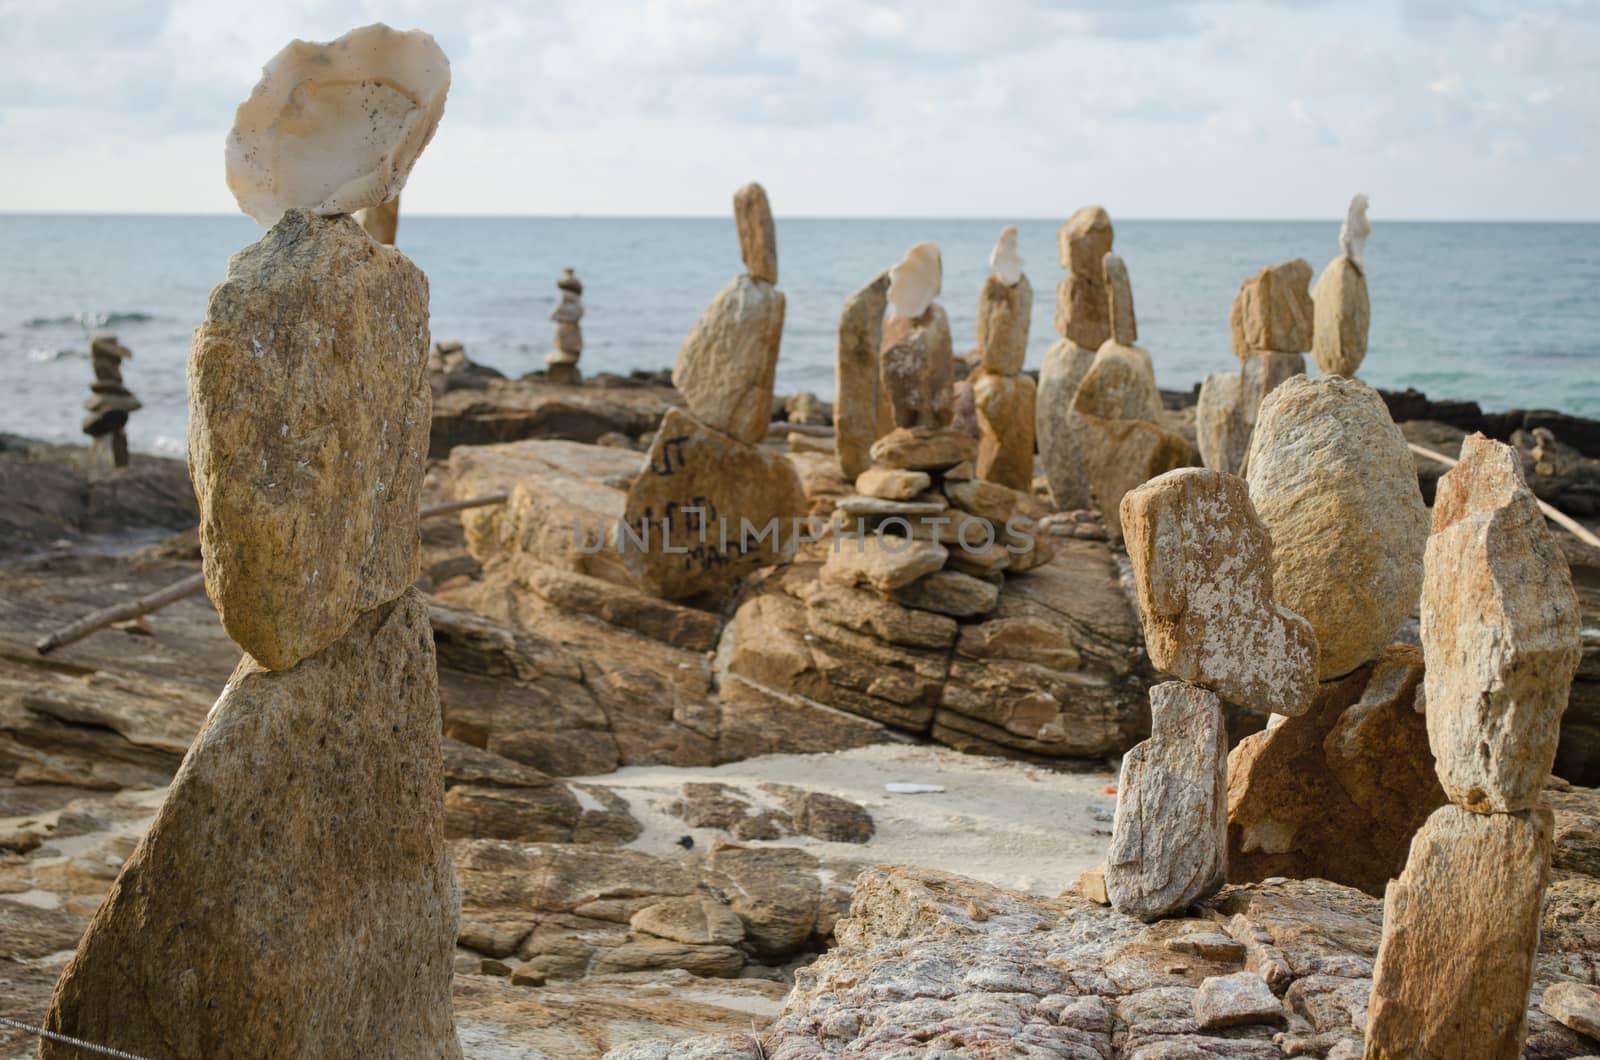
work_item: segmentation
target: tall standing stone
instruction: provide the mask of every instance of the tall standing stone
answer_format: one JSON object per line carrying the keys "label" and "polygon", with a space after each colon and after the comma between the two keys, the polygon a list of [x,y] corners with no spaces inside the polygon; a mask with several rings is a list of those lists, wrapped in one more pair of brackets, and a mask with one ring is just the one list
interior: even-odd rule
{"label": "tall standing stone", "polygon": [[938,247],[930,241],[914,245],[900,262],[891,268],[887,298],[893,310],[884,326],[880,362],[880,407],[890,415],[889,423],[880,422],[880,436],[894,429],[936,429],[948,427],[953,418],[953,345],[947,316],[943,308],[934,301],[942,288],[942,260]]}
{"label": "tall standing stone", "polygon": [[1207,375],[1201,386],[1196,407],[1197,446],[1204,467],[1227,474],[1243,474],[1252,425],[1246,422],[1241,409],[1241,393],[1242,381],[1240,372],[1215,372]]}
{"label": "tall standing stone", "polygon": [[734,195],[734,213],[741,254],[747,273],[752,279],[770,284],[778,283],[778,262],[775,223],[766,192],[760,184],[752,182],[740,188]]}
{"label": "tall standing stone", "polygon": [[852,481],[870,466],[869,448],[879,435],[880,405],[879,358],[882,343],[889,277],[885,271],[847,299],[839,319],[836,351],[834,416],[836,453],[841,473]]}
{"label": "tall standing stone", "polygon": [[1055,321],[1058,333],[1081,346],[1095,350],[1112,337],[1109,296],[1105,281],[1103,258],[1112,250],[1114,234],[1112,223],[1106,211],[1098,206],[1087,206],[1074,213],[1057,231],[1059,264],[1071,274],[1058,285]]}
{"label": "tall standing stone", "polygon": [[1370,321],[1370,305],[1362,255],[1370,227],[1366,218],[1367,196],[1358,194],[1352,198],[1341,234],[1341,253],[1325,269],[1312,291],[1314,315],[1313,355],[1320,370],[1325,374],[1353,375],[1365,358]]}
{"label": "tall standing stone", "polygon": [[1108,298],[1108,311],[1111,327],[1111,340],[1120,345],[1132,346],[1137,340],[1138,335],[1130,276],[1126,264],[1119,255],[1108,253],[1103,260],[1103,272]]}
{"label": "tall standing stone", "polygon": [[981,364],[971,377],[980,443],[976,470],[979,477],[1021,490],[1030,490],[1033,476],[1036,390],[1033,379],[1020,374],[1025,361],[1032,307],[1032,291],[1016,246],[1016,226],[1006,226],[991,257],[992,271],[981,289],[978,308],[977,346]]}
{"label": "tall standing stone", "polygon": [[1093,364],[1096,352],[1062,337],[1046,353],[1041,364],[1036,399],[1035,428],[1040,460],[1057,509],[1083,509],[1092,504],[1083,452],[1072,427],[1072,408],[1079,386]]}

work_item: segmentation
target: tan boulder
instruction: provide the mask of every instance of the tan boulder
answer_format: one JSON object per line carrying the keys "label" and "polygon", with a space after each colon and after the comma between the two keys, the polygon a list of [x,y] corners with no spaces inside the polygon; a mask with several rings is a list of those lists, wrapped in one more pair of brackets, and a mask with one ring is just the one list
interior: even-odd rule
{"label": "tan boulder", "polygon": [[887,307],[888,273],[884,272],[847,299],[839,319],[836,350],[834,414],[835,444],[840,472],[852,480],[870,466],[869,449],[879,435],[880,409],[879,358],[882,347],[884,316]]}
{"label": "tan boulder", "polygon": [[[57,986],[47,1023],[52,1030],[148,1057],[375,1056],[461,1057],[451,1015],[451,975],[459,906],[444,825],[440,714],[427,598],[409,589],[400,599],[364,613],[340,639],[289,670],[268,671],[246,655],[209,715],[147,833],[127,861]],[[76,1048],[45,1041],[42,1057],[81,1056]]]}
{"label": "tan boulder", "polygon": [[1581,614],[1566,559],[1551,534],[1535,498],[1524,481],[1520,457],[1511,447],[1475,434],[1463,441],[1460,462],[1439,480],[1433,514],[1433,535],[1427,540],[1421,610],[1422,643],[1429,662],[1427,682],[1428,730],[1439,778],[1453,802],[1481,812],[1521,811],[1534,805],[1553,764],[1573,676],[1582,655]]}
{"label": "tan boulder", "polygon": [[1125,263],[1119,255],[1108,253],[1103,260],[1103,274],[1107,291],[1112,341],[1120,345],[1131,346],[1137,341],[1137,328],[1130,277]]}
{"label": "tan boulder", "polygon": [[1161,401],[1148,350],[1109,341],[1101,346],[1077,390],[1073,407],[1075,411],[1109,419],[1132,419],[1154,421],[1160,417]]}
{"label": "tan boulder", "polygon": [[977,320],[977,347],[984,369],[995,374],[1007,376],[1020,372],[1025,362],[1033,302],[1032,288],[1025,274],[1020,276],[1016,283],[1008,285],[991,272],[980,291]]}
{"label": "tan boulder", "polygon": [[1193,450],[1185,439],[1153,422],[1133,419],[1107,419],[1079,413],[1074,420],[1084,442],[1086,472],[1094,499],[1104,518],[1107,532],[1116,542],[1122,539],[1120,508],[1123,497],[1131,490],[1160,475],[1192,463]]}
{"label": "tan boulder", "polygon": [[707,427],[680,410],[672,409],[664,416],[642,470],[628,491],[624,515],[625,527],[618,529],[616,544],[622,560],[638,584],[673,599],[722,589],[759,567],[777,562],[795,541],[795,521],[808,513],[804,490],[792,463],[782,454],[744,443]]}
{"label": "tan boulder", "polygon": [[1108,293],[1102,276],[1097,273],[1091,275],[1074,273],[1057,283],[1054,323],[1059,335],[1079,345],[1095,350],[1112,338]]}
{"label": "tan boulder", "polygon": [[908,500],[928,490],[933,482],[928,472],[889,468],[870,468],[859,475],[854,482],[857,493],[869,497],[893,500]]}
{"label": "tan boulder", "polygon": [[1049,507],[1026,488],[1013,488],[997,482],[979,479],[944,481],[943,490],[950,503],[964,511],[988,521],[998,530],[1015,516],[1037,521],[1051,513]]}
{"label": "tan boulder", "polygon": [[1239,884],[1277,876],[1295,879],[1323,878],[1381,896],[1385,885],[1403,869],[1412,838],[1429,814],[1447,801],[1434,773],[1421,706],[1422,653],[1413,646],[1396,644],[1346,678],[1322,685],[1309,711],[1243,738],[1228,756],[1229,880]]}
{"label": "tan boulder", "polygon": [[748,274],[752,279],[770,284],[778,283],[778,261],[774,219],[766,192],[760,184],[752,182],[740,188],[734,195],[734,214],[742,258]]}
{"label": "tan boulder", "polygon": [[1083,456],[1072,430],[1072,411],[1079,386],[1095,360],[1095,351],[1062,338],[1047,351],[1040,369],[1035,408],[1035,433],[1040,460],[1056,507],[1063,510],[1087,508],[1091,503]]}
{"label": "tan boulder", "polygon": [[1316,691],[1317,645],[1308,622],[1273,602],[1272,539],[1254,511],[1243,479],[1196,467],[1171,471],[1125,494],[1120,513],[1149,655],[1155,668],[1212,690],[1229,703],[1265,713],[1296,715],[1306,712]]}
{"label": "tan boulder", "polygon": [[915,320],[891,315],[884,327],[882,352],[880,358],[880,387],[887,400],[893,419],[890,427],[913,428],[948,427],[953,417],[953,365],[952,340],[947,317],[942,307],[933,303]]}
{"label": "tan boulder", "polygon": [[1091,205],[1079,209],[1057,229],[1059,265],[1074,274],[1098,278],[1102,276],[1102,263],[1105,255],[1111,252],[1114,238],[1114,229],[1108,213],[1099,205]]}
{"label": "tan boulder", "polygon": [[1267,396],[1260,410],[1245,468],[1252,501],[1275,542],[1275,595],[1280,604],[1309,620],[1320,649],[1319,679],[1340,677],[1376,656],[1418,604],[1428,520],[1410,451],[1377,392],[1359,381],[1335,377],[1312,381],[1293,375]]}
{"label": "tan boulder", "polygon": [[785,297],[768,282],[742,275],[717,294],[680,347],[671,378],[692,413],[701,422],[740,441],[757,445],[765,439],[770,424],[775,374],[785,315]]}
{"label": "tan boulder", "polygon": [[1304,353],[1312,348],[1314,309],[1309,289],[1313,269],[1302,258],[1281,264],[1263,268],[1243,282],[1233,303],[1230,315],[1234,351],[1241,361],[1254,352]]}
{"label": "tan boulder", "polygon": [[417,520],[429,429],[428,280],[404,255],[371,239],[352,219],[289,210],[260,241],[230,259],[227,279],[212,292],[205,320],[195,332],[189,363],[189,457],[199,507],[207,591],[229,636],[267,668],[285,669],[337,641],[361,613],[402,593],[419,575]]}
{"label": "tan boulder", "polygon": [[836,537],[820,574],[824,580],[838,586],[849,587],[865,585],[884,593],[889,593],[943,567],[948,557],[948,550],[937,543],[910,538],[869,533],[856,537]]}
{"label": "tan boulder", "polygon": [[1480,814],[1449,804],[1434,812],[1414,838],[1405,871],[1387,888],[1383,927],[1368,1008],[1365,1057],[1372,1060],[1424,1057],[1471,1057],[1475,1060],[1514,1060],[1522,1056],[1544,891],[1549,875],[1553,821],[1549,809],[1541,808],[1514,814]]}
{"label": "tan boulder", "polygon": [[1312,291],[1314,306],[1314,329],[1312,351],[1319,370],[1325,374],[1353,376],[1366,355],[1370,317],[1370,303],[1364,271],[1358,262],[1342,254],[1327,266]]}
{"label": "tan boulder", "polygon": [[984,371],[975,378],[973,385],[980,436],[976,469],[978,476],[1020,490],[1030,489],[1033,478],[1036,386],[1032,378],[1025,375],[999,375]]}
{"label": "tan boulder", "polygon": [[1207,468],[1229,474],[1242,474],[1252,429],[1241,414],[1241,375],[1237,372],[1219,372],[1208,374],[1202,384],[1196,408],[1196,423],[1197,446],[1202,461]]}
{"label": "tan boulder", "polygon": [[1567,981],[1551,983],[1544,991],[1540,1004],[1541,1011],[1565,1026],[1596,1041],[1600,1041],[1600,989],[1590,984]]}
{"label": "tan boulder", "polygon": [[1181,682],[1168,682],[1151,687],[1151,736],[1124,755],[1104,881],[1112,905],[1117,911],[1147,921],[1173,914],[1216,892],[1226,879],[1226,770],[1227,740],[1220,700],[1207,690]]}
{"label": "tan boulder", "polygon": [[979,445],[974,438],[950,428],[897,428],[882,436],[871,445],[870,456],[874,464],[887,468],[911,470],[943,471],[976,458]]}

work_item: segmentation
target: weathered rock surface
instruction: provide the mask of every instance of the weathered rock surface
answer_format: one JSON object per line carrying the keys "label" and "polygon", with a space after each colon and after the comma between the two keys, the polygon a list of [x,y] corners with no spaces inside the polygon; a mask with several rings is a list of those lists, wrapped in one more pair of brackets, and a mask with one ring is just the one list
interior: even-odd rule
{"label": "weathered rock surface", "polygon": [[945,548],[933,542],[874,534],[858,539],[836,539],[822,568],[822,578],[843,587],[863,585],[888,593],[942,568],[949,554]]}
{"label": "weathered rock surface", "polygon": [[[676,409],[665,416],[641,472],[628,491],[624,519],[646,543],[643,549],[619,542],[622,560],[639,583],[672,599],[724,588],[758,567],[776,562],[794,538],[794,521],[807,513],[804,490],[788,458],[708,428]],[[776,520],[776,533],[767,532]]]}
{"label": "weathered rock surface", "polygon": [[1252,427],[1244,419],[1241,408],[1242,382],[1240,373],[1234,372],[1209,373],[1201,385],[1196,408],[1197,447],[1204,466],[1218,472],[1242,475]]}
{"label": "weathered rock surface", "polygon": [[1408,448],[1376,392],[1359,381],[1333,377],[1312,382],[1297,375],[1284,381],[1263,403],[1251,442],[1246,473],[1254,506],[1274,539],[1275,593],[1279,604],[1308,619],[1318,638],[1320,679],[1338,678],[1377,655],[1416,606],[1422,584],[1422,555],[1427,543],[1427,519]]}
{"label": "weathered rock surface", "polygon": [[1255,1024],[1282,1024],[1287,1014],[1281,1001],[1275,996],[1259,974],[1244,971],[1223,976],[1213,976],[1203,980],[1194,995],[1193,1010],[1202,1030]]}
{"label": "weathered rock surface", "polygon": [[1226,880],[1227,826],[1227,738],[1219,699],[1207,690],[1180,682],[1166,682],[1150,689],[1152,735],[1124,755],[1105,878],[1108,895],[1115,910],[1148,921],[1177,912],[1216,892]]}
{"label": "weathered rock surface", "polygon": [[1009,284],[991,272],[980,291],[977,322],[977,347],[984,369],[995,374],[1009,376],[1021,371],[1025,361],[1033,301],[1032,288],[1024,274]]}
{"label": "weathered rock surface", "polygon": [[896,428],[875,441],[869,450],[872,463],[886,468],[907,470],[944,471],[976,458],[978,447],[976,439],[950,428]]}
{"label": "weathered rock surface", "polygon": [[886,468],[871,468],[861,473],[855,480],[857,492],[865,496],[893,500],[909,500],[928,490],[932,484],[931,476],[925,472]]}
{"label": "weathered rock surface", "polygon": [[1186,440],[1152,421],[1128,419],[1107,419],[1081,412],[1076,414],[1076,426],[1084,443],[1085,465],[1096,505],[1104,515],[1107,529],[1113,540],[1121,540],[1120,504],[1129,491],[1157,476],[1192,463],[1193,450]]}
{"label": "weathered rock surface", "polygon": [[764,441],[771,419],[774,380],[785,315],[785,297],[769,283],[742,275],[718,293],[680,347],[672,378],[694,417],[710,427],[751,445]]}
{"label": "weathered rock surface", "polygon": [[883,328],[883,347],[880,357],[880,392],[885,399],[893,421],[883,427],[914,428],[938,428],[948,426],[953,418],[953,379],[952,340],[946,313],[940,305],[931,304],[917,317],[890,316]]}
{"label": "weathered rock surface", "polygon": [[1304,353],[1312,348],[1314,325],[1314,306],[1308,288],[1313,273],[1310,265],[1300,258],[1280,265],[1265,267],[1244,281],[1233,303],[1230,315],[1234,351],[1241,361],[1256,352]]}
{"label": "weathered rock surface", "polygon": [[1314,330],[1312,351],[1319,370],[1328,375],[1354,375],[1366,356],[1370,318],[1370,303],[1364,270],[1349,256],[1339,256],[1327,266],[1312,291],[1314,306]]}
{"label": "weathered rock surface", "polygon": [[742,258],[748,274],[754,280],[776,285],[778,281],[778,261],[774,219],[766,192],[759,183],[750,183],[740,188],[734,195],[734,214]]}
{"label": "weathered rock surface", "polygon": [[363,228],[374,240],[387,245],[394,245],[396,241],[400,209],[400,195],[396,195],[382,203],[361,209],[356,218]]}
{"label": "weathered rock surface", "polygon": [[419,574],[416,524],[429,425],[427,280],[401,253],[372,241],[349,217],[321,218],[292,209],[257,243],[232,257],[227,280],[212,291],[205,322],[196,330],[190,357],[189,457],[200,510],[207,589],[230,636],[266,667],[281,670],[317,652],[344,634],[358,614],[399,595]]}
{"label": "weathered rock surface", "polygon": [[1083,455],[1077,438],[1072,432],[1072,411],[1080,384],[1094,361],[1095,351],[1063,338],[1054,344],[1046,354],[1041,365],[1036,399],[1035,430],[1040,460],[1057,509],[1067,510],[1087,508],[1091,500]]}
{"label": "weathered rock surface", "polygon": [[980,435],[976,470],[979,477],[1020,490],[1030,489],[1033,478],[1036,386],[1032,378],[1022,374],[1002,375],[984,371],[976,376],[973,385]]}
{"label": "weathered rock surface", "polygon": [[1433,769],[1419,696],[1423,676],[1422,653],[1410,645],[1394,645],[1344,679],[1323,685],[1308,712],[1244,738],[1228,756],[1228,869],[1231,882],[1256,881],[1271,877],[1324,878],[1381,896],[1384,886],[1403,869],[1411,839],[1430,813],[1446,801]]}
{"label": "weathered rock surface", "polygon": [[1600,1042],[1600,989],[1592,985],[1566,981],[1552,984],[1545,989],[1540,1005],[1541,1010],[1564,1025],[1592,1039]]}
{"label": "weathered rock surface", "polygon": [[506,380],[480,376],[474,386],[458,390],[456,378],[443,379],[436,373],[431,376],[434,392],[429,448],[430,459],[446,459],[455,447],[506,443],[530,439],[559,439],[591,444],[610,434],[636,438],[655,429],[665,411],[682,400],[664,373],[659,384],[650,385],[603,375],[589,378],[582,387],[530,380]]}
{"label": "weathered rock surface", "polygon": [[835,443],[840,472],[853,480],[870,466],[869,449],[879,435],[880,407],[879,357],[882,346],[889,277],[886,271],[848,298],[839,317],[835,370],[834,424],[836,429]]}
{"label": "weathered rock surface", "polygon": [[1256,515],[1244,480],[1214,471],[1190,468],[1172,471],[1129,492],[1122,500],[1121,514],[1148,651],[1154,668],[1210,689],[1230,703],[1265,713],[1296,715],[1307,710],[1316,691],[1317,644],[1308,622],[1273,602],[1272,538]]}
{"label": "weathered rock surface", "polygon": [[[49,1018],[50,1029],[144,1055],[218,1056],[301,1055],[323,1052],[459,1056],[448,998],[458,903],[444,832],[438,703],[426,602],[412,590],[397,601],[367,613],[337,642],[288,671],[267,671],[247,656],[214,708],[144,839],[130,858],[58,985]],[[75,1050],[46,1042],[42,1056],[67,1056]],[[270,820],[250,807],[272,807]],[[286,880],[297,897],[285,902]],[[205,931],[184,930],[203,919]]]}
{"label": "weathered rock surface", "polygon": [[[988,613],[994,609],[999,600],[1000,588],[989,581],[958,570],[939,570],[925,575],[897,589],[894,594],[895,601],[907,607],[936,612],[957,617],[970,617]],[[953,562],[961,553],[956,553],[951,558]]]}
{"label": "weathered rock surface", "polygon": [[1405,871],[1389,887],[1384,904],[1384,931],[1374,968],[1365,1056],[1371,1060],[1419,1056],[1481,1057],[1485,1060],[1510,1060],[1522,1056],[1539,939],[1542,900],[1549,874],[1552,822],[1549,810],[1541,808],[1517,814],[1480,814],[1449,804],[1434,812],[1414,839]]}
{"label": "weathered rock surface", "polygon": [[1421,610],[1422,643],[1429,663],[1426,685],[1428,731],[1440,780],[1453,802],[1481,812],[1507,812],[1532,808],[1553,764],[1573,674],[1582,656],[1580,613],[1568,566],[1523,478],[1520,460],[1510,447],[1473,434],[1463,444],[1460,463],[1440,480],[1426,550]]}

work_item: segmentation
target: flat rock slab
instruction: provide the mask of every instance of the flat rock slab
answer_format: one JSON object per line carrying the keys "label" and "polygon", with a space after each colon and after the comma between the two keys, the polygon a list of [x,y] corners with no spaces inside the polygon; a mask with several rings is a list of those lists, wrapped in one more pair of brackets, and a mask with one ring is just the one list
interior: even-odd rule
{"label": "flat rock slab", "polygon": [[909,500],[929,489],[932,484],[931,476],[927,472],[882,468],[872,468],[861,473],[855,480],[857,492],[861,495],[889,500]]}
{"label": "flat rock slab", "polygon": [[976,458],[978,447],[977,440],[961,432],[946,428],[897,428],[877,439],[871,446],[870,453],[873,464],[887,468],[929,471],[942,471]]}
{"label": "flat rock slab", "polygon": [[1566,1026],[1600,1042],[1600,988],[1587,984],[1567,981],[1552,984],[1546,988],[1540,1006],[1542,1011]]}
{"label": "flat rock slab", "polygon": [[991,612],[998,604],[1000,589],[990,581],[954,570],[935,570],[895,590],[893,598],[898,603],[906,607],[958,617],[970,617]]}
{"label": "flat rock slab", "polygon": [[1282,1024],[1287,1014],[1281,1001],[1275,996],[1259,974],[1246,971],[1204,979],[1195,993],[1193,1003],[1194,1015],[1203,1030],[1254,1024]]}
{"label": "flat rock slab", "polygon": [[948,557],[948,551],[938,543],[868,533],[864,537],[837,538],[822,569],[823,580],[842,586],[866,585],[885,593],[891,592],[943,567]]}
{"label": "flat rock slab", "polygon": [[191,472],[200,506],[207,589],[231,638],[268,669],[286,669],[342,637],[360,613],[399,595],[419,574],[417,519],[429,430],[427,278],[404,255],[371,239],[354,220],[290,210],[260,241],[232,257],[226,281],[212,291],[206,318],[195,334],[189,362]]}

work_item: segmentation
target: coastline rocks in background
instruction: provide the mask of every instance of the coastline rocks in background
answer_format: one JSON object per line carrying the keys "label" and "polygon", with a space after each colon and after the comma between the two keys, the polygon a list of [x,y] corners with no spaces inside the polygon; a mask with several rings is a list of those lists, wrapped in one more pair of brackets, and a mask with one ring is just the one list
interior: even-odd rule
{"label": "coastline rocks in background", "polygon": [[765,189],[758,183],[752,182],[738,189],[734,197],[734,213],[741,254],[747,273],[752,279],[770,284],[778,283],[778,261],[774,219]]}
{"label": "coastline rocks in background", "polygon": [[1309,620],[1320,649],[1319,680],[1341,677],[1377,655],[1415,608],[1422,585],[1422,556],[1428,534],[1428,515],[1421,498],[1411,454],[1377,393],[1360,381],[1332,377],[1314,382],[1295,375],[1285,381],[1264,400],[1248,452],[1246,476],[1255,508],[1273,538],[1275,594],[1279,604]]}
{"label": "coastline rocks in background", "polygon": [[880,387],[892,416],[887,428],[933,428],[949,426],[953,416],[953,367],[952,340],[946,313],[940,305],[930,303],[919,316],[912,318],[892,315],[883,328],[883,347],[880,357]]}
{"label": "coastline rocks in background", "polygon": [[992,274],[986,279],[980,293],[977,322],[977,347],[985,372],[1009,376],[1020,372],[1025,362],[1033,299],[1031,286],[1024,274],[1008,285],[998,275]]}
{"label": "coastline rocks in background", "polygon": [[1311,267],[1301,258],[1280,265],[1264,267],[1243,282],[1233,303],[1230,315],[1234,351],[1242,362],[1253,352],[1303,353],[1312,349],[1314,308],[1308,289],[1312,274]]}
{"label": "coastline rocks in background", "polygon": [[741,275],[715,297],[680,347],[672,378],[693,416],[707,426],[755,446],[766,438],[771,418],[774,380],[785,315],[785,296],[768,283]]}
{"label": "coastline rocks in background", "polygon": [[[400,599],[364,614],[340,639],[289,671],[269,671],[245,657],[188,753],[151,827],[127,862],[57,986],[47,1024],[53,1030],[147,1056],[423,1055],[460,1058],[451,1015],[451,973],[459,905],[444,829],[444,785],[435,662],[426,597],[408,589]],[[42,1057],[79,1056],[75,1047],[45,1042]]]}
{"label": "coastline rocks in background", "polygon": [[1112,906],[1119,912],[1148,921],[1177,912],[1217,891],[1226,880],[1226,772],[1227,738],[1219,699],[1210,691],[1180,682],[1168,682],[1150,688],[1152,736],[1124,755],[1104,880]]}
{"label": "coastline rocks in background", "polygon": [[1130,278],[1126,264],[1120,256],[1113,253],[1107,253],[1103,260],[1103,274],[1107,293],[1111,332],[1111,340],[1120,345],[1131,346],[1137,341],[1137,329]]}
{"label": "coastline rocks in background", "polygon": [[1383,929],[1369,1003],[1365,1056],[1379,1060],[1410,1057],[1472,1057],[1487,1060],[1515,1060],[1523,1055],[1529,993],[1534,976],[1544,893],[1549,874],[1553,822],[1550,811],[1543,807],[1517,814],[1480,814],[1448,804],[1433,812],[1414,839],[1405,871],[1389,886],[1385,899]]}
{"label": "coastline rocks in background", "polygon": [[1328,375],[1354,375],[1366,356],[1370,316],[1370,304],[1366,280],[1361,266],[1349,256],[1339,256],[1327,266],[1312,291],[1314,306],[1314,331],[1312,351],[1319,370]]}
{"label": "coastline rocks in background", "polygon": [[226,150],[226,180],[242,211],[264,226],[274,225],[287,209],[304,209],[320,215],[348,214],[381,204],[398,196],[418,156],[430,140],[442,115],[450,81],[449,61],[429,34],[416,30],[400,33],[380,23],[355,29],[328,44],[294,40],[268,62],[249,98],[237,110]]}
{"label": "coastline rocks in background", "polygon": [[1308,622],[1273,602],[1272,539],[1252,508],[1246,483],[1238,477],[1190,467],[1170,472],[1127,493],[1121,503],[1121,518],[1149,655],[1155,668],[1212,690],[1229,703],[1264,713],[1296,715],[1306,712],[1316,692],[1317,644]]}
{"label": "coastline rocks in background", "polygon": [[1433,535],[1427,540],[1421,611],[1421,636],[1427,659],[1427,725],[1440,780],[1453,801],[1474,811],[1506,813],[1534,806],[1553,763],[1573,675],[1582,654],[1579,608],[1568,566],[1523,478],[1520,459],[1514,449],[1475,433],[1463,442],[1460,462],[1440,479],[1433,514]]}
{"label": "coastline rocks in background", "polygon": [[993,481],[1017,490],[1029,490],[1033,479],[1036,386],[1032,378],[1021,374],[1003,375],[983,371],[972,381],[980,435],[976,472],[980,478]]}
{"label": "coastline rocks in background", "polygon": [[[642,549],[618,540],[623,562],[638,584],[672,599],[722,589],[758,567],[776,562],[793,542],[793,521],[808,513],[804,489],[791,461],[784,454],[763,450],[710,428],[675,408],[664,416],[640,473],[628,490],[624,521],[645,544]],[[776,519],[779,532],[760,537]]]}
{"label": "coastline rocks in background", "polygon": [[396,241],[400,209],[400,196],[397,194],[383,202],[360,210],[356,216],[363,229],[375,240],[386,245],[394,245]]}
{"label": "coastline rocks in background", "polygon": [[1237,372],[1215,372],[1207,375],[1200,389],[1196,409],[1197,448],[1204,466],[1219,472],[1238,475],[1243,474],[1245,459],[1249,445],[1251,425],[1245,421],[1241,411],[1242,376]]}
{"label": "coastline rocks in background", "polygon": [[417,516],[429,430],[428,285],[422,273],[403,255],[370,239],[350,217],[323,218],[291,209],[261,240],[230,259],[227,280],[212,291],[205,322],[195,332],[190,359],[190,465],[200,507],[207,590],[230,637],[267,668],[286,669],[344,635],[357,615],[402,593],[419,575]]}
{"label": "coastline rocks in background", "polygon": [[880,403],[879,357],[883,342],[884,315],[887,307],[888,273],[884,272],[847,299],[839,317],[835,367],[834,421],[836,454],[841,473],[848,479],[854,479],[870,467],[869,449],[879,435]]}
{"label": "coastline rocks in background", "polygon": [[1079,386],[1093,364],[1096,352],[1063,337],[1046,352],[1040,370],[1036,398],[1035,431],[1040,459],[1056,508],[1063,511],[1087,508],[1091,501],[1085,466],[1080,444],[1072,430],[1072,410]]}

